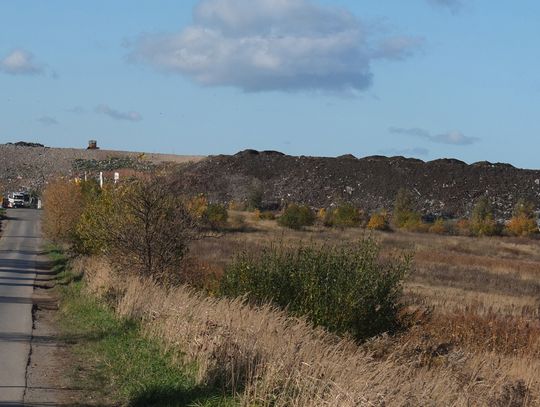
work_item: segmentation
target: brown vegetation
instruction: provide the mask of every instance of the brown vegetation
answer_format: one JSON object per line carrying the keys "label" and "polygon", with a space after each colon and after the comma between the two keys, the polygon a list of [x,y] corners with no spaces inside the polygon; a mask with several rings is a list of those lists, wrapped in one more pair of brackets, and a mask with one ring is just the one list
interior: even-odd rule
{"label": "brown vegetation", "polygon": [[526,324],[508,325],[503,318],[494,327],[489,317],[480,325],[481,318],[473,311],[437,320],[421,314],[415,326],[406,334],[396,337],[381,337],[361,346],[313,328],[301,319],[292,319],[285,313],[267,306],[251,307],[240,300],[216,299],[202,295],[187,287],[165,290],[148,280],[119,278],[105,262],[96,259],[79,261],[77,266],[85,271],[89,290],[114,305],[119,316],[142,320],[146,334],[161,341],[167,349],[176,353],[179,362],[196,365],[198,381],[202,384],[214,383],[240,395],[241,405],[282,406],[356,406],[393,405],[520,406],[537,404],[540,390],[537,327],[526,328]]}
{"label": "brown vegetation", "polygon": [[66,180],[59,179],[50,183],[43,192],[43,204],[46,209],[42,221],[42,229],[46,238],[56,243],[63,243],[72,239],[77,224],[84,209],[84,199],[81,187],[73,182]]}
{"label": "brown vegetation", "polygon": [[[230,219],[241,226],[222,235],[189,242],[189,256],[181,263],[189,286],[157,286],[152,273],[118,274],[104,259],[79,260],[77,267],[85,271],[88,290],[109,303],[121,317],[141,319],[146,334],[161,341],[166,348],[176,353],[178,362],[194,366],[200,384],[214,384],[239,395],[242,406],[370,406],[377,405],[534,406],[540,403],[540,247],[539,240],[516,238],[448,236],[400,231],[389,233],[352,228],[329,228],[321,225],[307,226],[300,230],[279,227],[276,221],[260,220],[258,214],[233,212]],[[353,245],[369,233],[381,243],[381,261],[404,252],[415,252],[415,265],[404,287],[403,302],[407,305],[400,317],[405,330],[377,337],[361,344],[314,327],[305,319],[263,304],[248,304],[244,298],[228,299],[215,297],[224,271],[238,252],[258,253],[273,240],[287,247],[322,244]],[[471,221],[458,226],[466,234],[490,235],[494,221],[488,204],[479,202]],[[372,217],[369,224],[388,226],[388,218],[382,213],[379,219]],[[433,232],[446,233],[447,223],[438,220],[433,226]],[[138,270],[138,263],[126,256],[126,271]]]}

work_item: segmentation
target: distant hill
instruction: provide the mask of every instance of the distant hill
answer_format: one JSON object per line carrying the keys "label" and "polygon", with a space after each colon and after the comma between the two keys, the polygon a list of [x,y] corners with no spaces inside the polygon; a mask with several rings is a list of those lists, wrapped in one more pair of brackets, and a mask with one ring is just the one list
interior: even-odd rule
{"label": "distant hill", "polygon": [[236,154],[213,156],[188,166],[187,171],[192,192],[207,192],[211,200],[224,202],[245,200],[253,188],[262,188],[266,205],[270,207],[282,206],[285,202],[296,202],[305,203],[317,208],[325,207],[349,201],[366,210],[371,211],[384,208],[390,210],[396,194],[401,187],[413,191],[418,209],[424,213],[436,216],[457,217],[469,214],[476,200],[484,194],[489,197],[499,218],[509,218],[517,200],[522,197],[532,202],[540,209],[540,171],[518,169],[508,164],[481,162],[469,165],[456,159],[442,159],[428,162],[400,157],[372,156],[358,159],[350,155],[333,158],[288,156],[274,151],[262,152],[247,150]]}
{"label": "distant hill", "polygon": [[62,176],[71,177],[79,175],[87,171],[108,171],[120,169],[143,169],[168,163],[183,163],[200,160],[204,157],[116,151],[108,150],[94,150],[63,148],[51,148],[35,143],[20,142],[13,144],[0,144],[0,187],[5,191],[15,190],[23,187],[40,191],[45,182],[50,179]]}

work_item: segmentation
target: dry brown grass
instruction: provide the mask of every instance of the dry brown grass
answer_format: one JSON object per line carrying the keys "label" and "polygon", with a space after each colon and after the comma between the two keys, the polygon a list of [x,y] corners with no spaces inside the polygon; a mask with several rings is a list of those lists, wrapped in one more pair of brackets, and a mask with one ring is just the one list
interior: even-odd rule
{"label": "dry brown grass", "polygon": [[240,395],[242,405],[281,406],[513,406],[538,405],[540,394],[540,361],[538,357],[538,325],[527,325],[526,317],[510,321],[495,315],[481,317],[473,309],[461,314],[445,313],[446,319],[422,316],[412,329],[398,337],[382,337],[360,346],[347,339],[338,338],[269,306],[258,308],[246,305],[242,300],[218,299],[207,297],[187,287],[164,289],[147,280],[134,279],[121,280],[102,259],[78,261],[77,268],[85,271],[88,291],[109,301],[121,316],[140,319],[147,335],[161,340],[168,349],[176,352],[179,363],[195,363],[199,383],[217,384]]}

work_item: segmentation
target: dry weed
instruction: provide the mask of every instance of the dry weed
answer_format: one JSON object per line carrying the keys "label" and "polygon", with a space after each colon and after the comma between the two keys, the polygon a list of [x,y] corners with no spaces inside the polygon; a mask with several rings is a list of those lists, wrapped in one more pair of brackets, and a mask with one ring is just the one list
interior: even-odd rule
{"label": "dry weed", "polygon": [[[166,290],[150,281],[132,278],[126,281],[104,271],[108,265],[93,260],[84,264],[87,282],[92,292],[105,294],[113,290],[117,293],[116,310],[123,317],[140,319],[148,336],[161,340],[168,349],[176,352],[179,363],[195,364],[199,383],[217,384],[240,395],[243,406],[414,406],[418,405],[451,406],[515,406],[538,405],[540,360],[534,356],[501,355],[482,349],[472,351],[459,345],[438,343],[432,338],[424,341],[422,335],[398,338],[382,337],[360,347],[348,339],[338,338],[301,320],[288,317],[286,313],[267,306],[256,308],[248,305],[241,299],[232,300],[210,298],[183,286]],[[88,268],[98,268],[99,273]],[[454,325],[453,332],[460,332]]]}

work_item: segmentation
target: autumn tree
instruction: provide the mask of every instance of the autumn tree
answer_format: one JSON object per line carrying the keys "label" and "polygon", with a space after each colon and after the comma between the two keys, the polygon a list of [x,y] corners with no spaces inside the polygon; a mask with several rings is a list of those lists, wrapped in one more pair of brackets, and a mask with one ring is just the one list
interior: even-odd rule
{"label": "autumn tree", "polygon": [[80,184],[67,180],[59,179],[49,183],[43,191],[42,199],[44,211],[42,221],[42,230],[45,237],[55,243],[71,243],[74,238],[76,226],[84,209],[84,199]]}
{"label": "autumn tree", "polygon": [[538,231],[537,217],[534,211],[534,204],[523,199],[519,199],[514,209],[512,218],[511,218],[506,227],[509,234],[516,236],[522,236],[524,237],[532,235]]}
{"label": "autumn tree", "polygon": [[78,228],[78,235],[81,240],[83,249],[90,252],[106,254],[120,269],[127,269],[162,282],[172,278],[174,273],[180,269],[180,264],[187,252],[189,243],[197,234],[198,228],[193,216],[187,208],[183,200],[163,177],[155,176],[142,180],[135,180],[129,183],[105,189],[98,200],[86,208]]}

